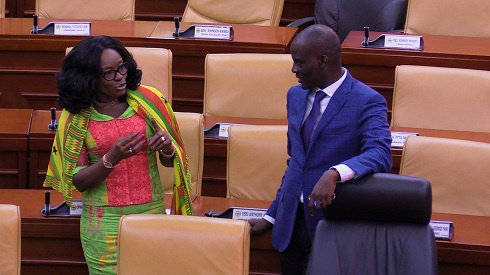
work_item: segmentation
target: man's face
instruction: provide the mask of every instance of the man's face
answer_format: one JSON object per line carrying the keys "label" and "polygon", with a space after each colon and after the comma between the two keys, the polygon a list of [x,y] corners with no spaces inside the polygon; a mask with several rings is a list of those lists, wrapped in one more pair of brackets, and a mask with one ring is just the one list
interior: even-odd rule
{"label": "man's face", "polygon": [[304,43],[299,42],[295,41],[291,46],[291,53],[294,64],[293,63],[292,71],[296,76],[303,89],[310,89],[316,87],[323,88],[325,87],[320,87],[323,77],[321,63],[321,58],[315,54],[311,47]]}

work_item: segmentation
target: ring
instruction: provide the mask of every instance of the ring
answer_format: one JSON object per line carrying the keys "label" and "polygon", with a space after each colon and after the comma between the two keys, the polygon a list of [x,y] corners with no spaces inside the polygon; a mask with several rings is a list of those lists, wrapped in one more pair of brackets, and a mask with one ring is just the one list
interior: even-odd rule
{"label": "ring", "polygon": [[130,155],[131,154],[133,154],[132,148],[129,148]]}
{"label": "ring", "polygon": [[336,195],[337,194],[333,193],[331,200],[335,200],[336,196]]}
{"label": "ring", "polygon": [[166,140],[164,136],[161,137],[162,142],[166,142],[164,141]]}

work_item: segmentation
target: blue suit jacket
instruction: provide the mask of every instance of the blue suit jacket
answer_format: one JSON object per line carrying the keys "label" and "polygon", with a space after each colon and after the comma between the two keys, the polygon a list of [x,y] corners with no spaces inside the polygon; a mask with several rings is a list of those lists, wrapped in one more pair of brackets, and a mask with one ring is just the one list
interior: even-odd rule
{"label": "blue suit jacket", "polygon": [[[357,175],[355,180],[369,173],[388,171],[391,167],[392,162],[390,150],[391,136],[387,119],[387,107],[385,98],[347,73],[346,78],[334,94],[318,123],[312,135],[309,148],[305,150],[302,140],[301,133],[302,122],[305,114],[308,90],[302,89],[300,85],[292,87],[288,92],[287,97],[288,127],[288,166],[283,177],[281,186],[278,190],[276,197],[267,211],[267,215],[275,218],[272,241],[275,248],[282,253],[291,241],[301,191],[306,199],[311,193],[315,185],[324,172],[333,166],[342,163],[351,168]],[[310,238],[312,238],[317,224],[323,217],[323,211],[315,210],[315,214],[312,218],[305,203],[305,216]]]}

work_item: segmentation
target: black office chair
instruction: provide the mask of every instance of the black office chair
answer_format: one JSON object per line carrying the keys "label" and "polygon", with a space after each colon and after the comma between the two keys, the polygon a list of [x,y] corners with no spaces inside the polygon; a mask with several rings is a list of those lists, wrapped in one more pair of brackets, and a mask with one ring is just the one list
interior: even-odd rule
{"label": "black office chair", "polygon": [[437,262],[435,238],[433,231],[429,224],[431,213],[432,198],[430,184],[426,179],[390,174],[378,173],[366,177],[355,183],[346,183],[337,185],[336,192],[336,197],[331,206],[327,207],[325,211],[325,220],[320,221],[316,230],[307,270],[307,274],[331,274],[335,275],[358,274],[372,275],[393,274],[437,274]]}
{"label": "black office chair", "polygon": [[365,26],[369,27],[371,31],[403,31],[406,17],[408,0],[316,0],[314,12],[314,17],[310,17],[297,20],[287,26],[303,28],[313,24],[323,24],[332,28],[338,35],[341,42],[343,41],[351,30],[363,30]]}

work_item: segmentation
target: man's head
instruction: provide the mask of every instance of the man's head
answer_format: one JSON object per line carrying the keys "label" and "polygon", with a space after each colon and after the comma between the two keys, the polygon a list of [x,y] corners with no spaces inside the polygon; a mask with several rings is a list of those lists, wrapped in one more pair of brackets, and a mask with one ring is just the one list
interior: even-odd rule
{"label": "man's head", "polygon": [[309,27],[300,32],[294,39],[291,45],[291,51],[293,62],[292,72],[295,73],[297,78],[303,89],[309,89],[315,87],[322,88],[322,89],[336,81],[342,75],[340,41],[335,32],[330,28],[324,25],[317,24]]}

